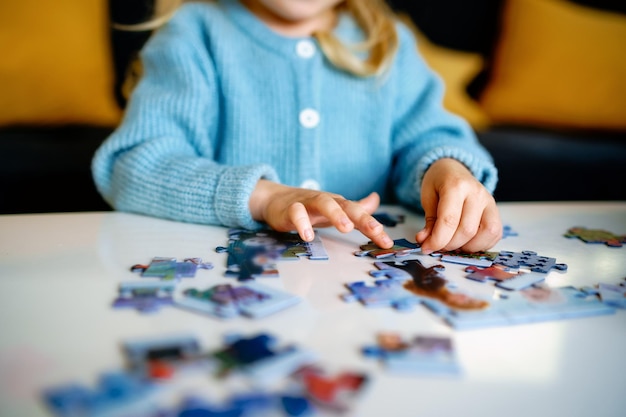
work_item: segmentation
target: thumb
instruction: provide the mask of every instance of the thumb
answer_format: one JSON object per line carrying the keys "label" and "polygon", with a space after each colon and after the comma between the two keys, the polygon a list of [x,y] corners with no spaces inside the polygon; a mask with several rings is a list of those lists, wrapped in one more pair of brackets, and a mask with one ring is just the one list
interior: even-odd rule
{"label": "thumb", "polygon": [[433,191],[423,190],[422,195],[422,206],[424,211],[425,223],[424,227],[416,234],[416,239],[417,243],[421,244],[429,237],[431,233],[437,218],[437,212],[438,198],[437,194]]}
{"label": "thumb", "polygon": [[380,204],[380,197],[377,192],[373,192],[366,197],[358,201],[358,202],[362,207],[368,214],[373,214],[378,208]]}

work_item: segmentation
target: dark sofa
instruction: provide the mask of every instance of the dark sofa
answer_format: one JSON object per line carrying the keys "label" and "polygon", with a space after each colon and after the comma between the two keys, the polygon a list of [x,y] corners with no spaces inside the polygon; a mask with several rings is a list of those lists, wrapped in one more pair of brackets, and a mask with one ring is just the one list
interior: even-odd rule
{"label": "dark sofa", "polygon": [[[495,195],[498,201],[620,200],[626,200],[626,129],[593,129],[525,123],[494,123],[476,129],[480,140],[492,154],[500,171],[500,179]],[[114,129],[114,125],[72,123],[20,124],[0,126],[0,214],[111,210],[95,190],[90,173],[91,157],[99,145]],[[487,56],[493,51],[493,43],[500,30],[501,1],[491,0],[469,2],[462,0],[410,0],[405,1],[393,0],[393,6],[410,17],[432,42]],[[114,31],[110,34],[111,44],[110,67],[115,76],[110,92],[121,108],[124,104],[120,90],[127,63],[149,33],[129,34]],[[145,1],[119,1],[112,0],[110,12],[118,22],[127,23],[139,20],[146,14]],[[442,18],[447,10],[447,19]]]}

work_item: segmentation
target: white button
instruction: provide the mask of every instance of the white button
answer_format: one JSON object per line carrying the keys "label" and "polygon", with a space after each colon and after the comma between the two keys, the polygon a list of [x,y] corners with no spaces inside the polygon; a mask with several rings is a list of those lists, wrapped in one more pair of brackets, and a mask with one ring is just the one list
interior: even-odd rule
{"label": "white button", "polygon": [[316,127],[319,123],[320,119],[319,113],[312,109],[308,108],[301,111],[299,115],[299,120],[302,126],[306,128],[312,128]]}
{"label": "white button", "polygon": [[315,54],[316,48],[312,41],[308,40],[300,40],[296,45],[296,53],[301,57],[306,59],[310,58]]}
{"label": "white button", "polygon": [[312,179],[306,179],[300,186],[300,188],[308,189],[313,190],[320,190],[320,184],[316,181]]}

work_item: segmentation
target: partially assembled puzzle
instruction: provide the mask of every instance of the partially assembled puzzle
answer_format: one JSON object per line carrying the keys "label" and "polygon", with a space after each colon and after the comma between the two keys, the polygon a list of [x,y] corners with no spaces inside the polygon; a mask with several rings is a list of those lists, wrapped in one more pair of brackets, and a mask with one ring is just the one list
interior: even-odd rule
{"label": "partially assembled puzzle", "polygon": [[312,260],[328,260],[328,255],[316,230],[313,241],[307,242],[302,240],[297,233],[287,232],[278,232],[271,230],[250,231],[243,229],[230,229],[228,233],[228,247],[219,246],[215,249],[219,253],[228,253],[226,276],[235,278],[241,281],[245,281],[258,278],[277,277],[278,273],[276,262],[283,260],[296,260],[302,257],[307,257]]}

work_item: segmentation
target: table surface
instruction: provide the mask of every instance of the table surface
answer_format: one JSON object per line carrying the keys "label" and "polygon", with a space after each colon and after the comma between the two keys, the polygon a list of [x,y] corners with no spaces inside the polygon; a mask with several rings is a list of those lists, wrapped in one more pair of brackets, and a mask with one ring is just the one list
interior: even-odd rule
{"label": "table surface", "polygon": [[[131,310],[111,309],[119,283],[138,279],[129,269],[131,265],[149,262],[155,255],[182,258],[199,257],[214,264],[213,270],[199,270],[195,278],[182,281],[178,286],[202,288],[233,280],[222,276],[226,268],[226,254],[216,253],[214,248],[227,244],[227,228],[187,224],[118,212],[8,215],[0,216],[0,416],[33,417],[50,415],[40,401],[40,390],[71,382],[93,384],[98,374],[125,366],[119,343],[127,340],[184,333],[194,334],[206,350],[218,350],[225,332],[251,334],[268,331],[281,341],[314,350],[325,369],[366,371],[371,379],[352,411],[355,416],[572,416],[626,416],[626,311],[620,310],[610,315],[470,330],[454,330],[422,305],[407,314],[387,308],[366,308],[358,303],[345,303],[341,298],[347,282],[367,280],[374,259],[352,255],[367,240],[358,232],[343,234],[328,228],[319,231],[331,259],[324,261],[301,260],[278,263],[279,278],[264,278],[262,283],[303,297],[301,304],[262,319],[237,318],[222,320],[168,307],[150,316]],[[545,282],[551,286],[579,286],[622,282],[626,276],[626,247],[612,248],[562,236],[572,226],[604,229],[626,235],[626,202],[573,202],[569,203],[500,203],[503,222],[519,234],[501,240],[493,250],[533,251],[569,265],[568,272],[550,272]],[[452,337],[462,371],[459,376],[418,376],[389,374],[381,363],[360,355],[361,346],[373,344],[376,332],[391,330],[406,336],[426,334]],[[387,229],[392,237],[412,240],[423,224],[423,218],[391,206],[380,211],[407,214],[405,223]],[[462,288],[478,291],[493,291],[493,287],[465,279],[462,265],[446,264],[445,277]],[[202,390],[215,398],[228,396],[228,388],[207,377],[187,388]],[[435,258],[419,255],[426,265],[435,264]]]}

